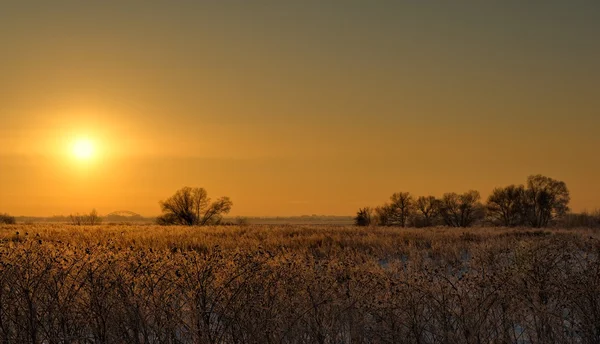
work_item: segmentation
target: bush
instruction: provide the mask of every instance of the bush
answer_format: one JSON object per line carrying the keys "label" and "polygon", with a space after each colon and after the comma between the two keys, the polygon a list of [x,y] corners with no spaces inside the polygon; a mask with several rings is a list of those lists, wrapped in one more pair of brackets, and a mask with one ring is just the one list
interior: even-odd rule
{"label": "bush", "polygon": [[239,226],[246,226],[250,225],[250,222],[248,218],[244,217],[239,217],[238,215],[235,220],[235,224]]}
{"label": "bush", "polygon": [[355,218],[354,217],[355,225],[360,226],[370,226],[372,223],[372,218],[373,218],[372,214],[373,212],[371,208],[367,207],[363,208],[361,208],[357,213],[357,214]]}
{"label": "bush", "polygon": [[586,212],[578,213],[569,213],[562,217],[557,224],[559,228],[600,228],[600,210],[597,210],[591,213]]}
{"label": "bush", "polygon": [[94,208],[89,214],[78,214],[80,213],[70,215],[71,224],[76,225],[98,225],[102,223],[102,219],[98,214]]}
{"label": "bush", "polygon": [[16,220],[15,217],[9,215],[4,213],[5,214],[0,214],[0,224],[16,224]]}

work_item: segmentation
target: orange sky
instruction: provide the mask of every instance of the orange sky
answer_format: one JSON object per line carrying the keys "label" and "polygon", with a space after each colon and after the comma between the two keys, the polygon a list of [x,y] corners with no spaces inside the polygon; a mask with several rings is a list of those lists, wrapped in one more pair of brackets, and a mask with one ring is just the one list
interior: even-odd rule
{"label": "orange sky", "polygon": [[[549,1],[535,4],[509,0],[496,5],[472,1],[453,4],[441,1],[422,3],[347,1],[176,2],[93,2],[43,0],[3,2],[0,20],[0,211],[18,215],[53,215],[97,209],[101,213],[125,209],[152,216],[159,212],[158,202],[183,186],[203,186],[212,197],[230,196],[234,203],[232,215],[353,214],[358,207],[383,203],[393,192],[406,191],[419,195],[478,189],[484,197],[496,186],[524,182],[528,175],[541,173],[568,183],[574,210],[600,208],[600,160],[596,158],[600,142],[600,4],[590,1]],[[89,160],[77,160],[72,153],[73,140],[88,138],[95,143],[95,155]]]}

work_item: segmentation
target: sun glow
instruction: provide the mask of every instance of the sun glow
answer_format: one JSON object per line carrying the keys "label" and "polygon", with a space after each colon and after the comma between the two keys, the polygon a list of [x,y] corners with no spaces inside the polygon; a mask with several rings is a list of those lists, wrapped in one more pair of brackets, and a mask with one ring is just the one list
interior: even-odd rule
{"label": "sun glow", "polygon": [[78,139],[73,142],[72,148],[72,152],[75,158],[82,160],[87,160],[91,159],[94,155],[95,149],[93,141],[86,139]]}

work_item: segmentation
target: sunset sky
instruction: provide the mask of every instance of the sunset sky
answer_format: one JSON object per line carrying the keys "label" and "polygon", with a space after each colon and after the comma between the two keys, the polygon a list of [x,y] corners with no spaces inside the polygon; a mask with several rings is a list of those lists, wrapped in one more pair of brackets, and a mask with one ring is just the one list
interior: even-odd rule
{"label": "sunset sky", "polygon": [[434,195],[478,189],[485,199],[493,187],[524,182],[529,174],[543,174],[567,182],[575,211],[600,209],[600,1],[385,1],[71,1],[25,0],[0,3],[0,214],[49,216],[97,209],[102,215],[115,210],[131,210],[148,216],[160,213],[159,203],[184,185],[205,187],[211,197],[230,196],[234,203],[231,215],[262,216],[316,214],[353,215],[359,207],[384,203],[393,192],[408,191],[416,195]]}

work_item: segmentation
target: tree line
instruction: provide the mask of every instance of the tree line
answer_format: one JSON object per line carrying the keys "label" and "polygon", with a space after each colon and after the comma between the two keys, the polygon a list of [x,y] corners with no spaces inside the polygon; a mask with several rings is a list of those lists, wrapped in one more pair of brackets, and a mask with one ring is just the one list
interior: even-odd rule
{"label": "tree line", "polygon": [[483,223],[500,226],[510,227],[525,226],[537,228],[546,227],[567,215],[569,208],[570,194],[565,182],[541,175],[530,175],[525,185],[511,185],[494,189],[484,204],[481,200],[480,193],[474,189],[461,194],[452,192],[446,193],[440,198],[432,196],[423,196],[415,197],[407,192],[397,192],[392,195],[389,202],[375,208],[367,207],[359,209],[355,218],[355,224],[359,226],[380,225],[378,226],[423,227],[442,225],[453,227],[469,227],[477,223]]}
{"label": "tree line", "polygon": [[[475,224],[484,224],[511,227],[525,226],[537,228],[546,227],[561,220],[561,224],[567,227],[600,227],[600,211],[590,215],[586,213],[577,214],[569,213],[568,205],[570,200],[569,190],[564,182],[542,175],[532,175],[528,177],[525,185],[511,185],[494,189],[485,203],[482,202],[480,193],[474,189],[461,194],[453,192],[446,193],[440,198],[433,196],[423,196],[415,197],[407,192],[397,192],[391,195],[389,202],[377,207],[366,207],[359,209],[354,219],[357,226],[377,226],[426,227],[443,225],[453,227],[469,227]],[[229,197],[221,197],[214,201],[210,199],[205,189],[197,187],[183,187],[166,200],[159,202],[162,213],[155,221],[160,225],[178,225],[197,226],[222,224],[223,215],[229,213],[233,204]],[[75,225],[91,225],[100,224],[102,219],[94,209],[88,214],[69,215],[70,222]],[[15,224],[15,218],[7,214],[0,214],[0,224]]]}

